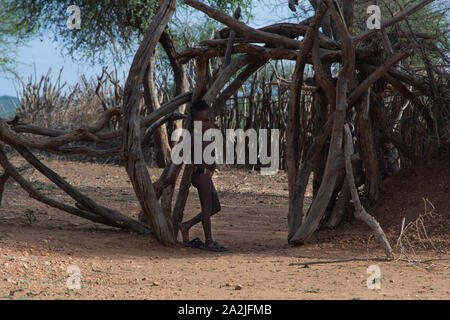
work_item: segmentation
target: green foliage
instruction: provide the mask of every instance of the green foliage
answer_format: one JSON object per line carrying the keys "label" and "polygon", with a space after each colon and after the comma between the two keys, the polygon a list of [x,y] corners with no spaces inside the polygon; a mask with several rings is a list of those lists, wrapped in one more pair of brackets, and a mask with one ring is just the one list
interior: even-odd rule
{"label": "green foliage", "polygon": [[[103,63],[113,61],[123,62],[123,59],[132,54],[143,35],[146,31],[159,5],[159,0],[93,0],[89,1],[73,0],[54,0],[50,1],[34,0],[20,0],[16,1],[6,0],[12,11],[23,16],[21,20],[44,32],[49,32],[53,35],[54,41],[62,44],[63,53],[70,55],[72,59]],[[253,1],[244,0],[220,1],[209,0],[204,2],[230,14],[239,4],[242,8],[244,15],[248,15]],[[81,13],[81,28],[70,30],[66,24],[69,15],[66,11],[70,5],[76,5],[80,7]],[[181,43],[182,35],[186,29],[186,25],[171,22],[169,28],[177,43]],[[203,35],[205,24],[210,29],[218,26],[203,16],[194,25],[199,35]],[[195,10],[179,2],[177,10],[181,8],[190,16]]]}
{"label": "green foliage", "polygon": [[[390,36],[392,42],[395,42],[398,35],[402,35],[405,42],[409,39],[404,37],[410,35],[410,31],[407,24],[409,22],[413,31],[418,35],[428,35],[433,39],[424,39],[425,46],[430,50],[431,42],[434,42],[438,48],[445,52],[449,51],[449,36],[448,34],[450,30],[448,0],[436,0],[414,14],[399,23],[387,28],[387,32]],[[418,4],[421,0],[379,0],[379,4],[381,11],[382,20],[386,21],[406,10]],[[366,30],[366,22],[369,14],[366,12],[368,5],[375,3],[361,3],[355,2],[355,17],[353,34],[357,34]],[[435,64],[442,58],[438,52],[428,50],[427,52]],[[422,64],[422,59],[413,55],[411,64],[416,65]],[[423,39],[419,36],[418,39]]]}
{"label": "green foliage", "polygon": [[[432,47],[436,45],[438,49],[448,53],[449,48],[449,36],[448,34],[450,30],[448,0],[435,0],[434,2],[426,6],[416,13],[407,18],[413,32],[419,35],[423,34],[431,36],[431,40],[423,39],[419,36],[418,39],[423,42],[425,46],[426,54],[435,64],[439,64],[442,58],[441,54],[433,50],[428,50]],[[400,0],[396,0],[392,1],[384,1],[383,3],[386,9],[389,13],[388,18],[419,3],[419,0],[410,1]],[[417,54],[411,58],[411,65],[422,65],[423,63],[422,58]],[[402,21],[397,28],[408,34],[410,31],[406,21]]]}
{"label": "green foliage", "polygon": [[11,1],[7,0],[0,0],[0,72],[11,71],[13,66],[16,62],[14,57],[17,47],[22,45],[31,37],[36,34],[36,29],[32,26],[22,23],[22,18],[23,12],[20,10],[11,10],[10,7]]}

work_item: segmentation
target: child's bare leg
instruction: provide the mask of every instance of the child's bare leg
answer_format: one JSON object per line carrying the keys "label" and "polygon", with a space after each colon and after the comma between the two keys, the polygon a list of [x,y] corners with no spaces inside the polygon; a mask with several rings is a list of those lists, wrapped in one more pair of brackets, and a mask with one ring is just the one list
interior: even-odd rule
{"label": "child's bare leg", "polygon": [[196,183],[200,200],[201,206],[202,211],[201,212],[202,220],[201,218],[204,233],[205,235],[205,241],[211,240],[212,238],[211,222],[212,204],[212,192],[211,179],[208,175],[200,174],[196,174],[194,178]]}
{"label": "child's bare leg", "polygon": [[[181,224],[180,225],[180,232],[182,233],[183,241],[185,242],[189,241],[189,229],[191,228],[198,223],[202,221],[202,217],[203,213],[201,212],[195,216],[191,219]],[[217,192],[211,180],[212,194],[212,211],[211,216],[217,213],[221,210],[221,207]],[[194,186],[198,189],[197,184],[197,179],[195,179],[195,185],[193,181]]]}

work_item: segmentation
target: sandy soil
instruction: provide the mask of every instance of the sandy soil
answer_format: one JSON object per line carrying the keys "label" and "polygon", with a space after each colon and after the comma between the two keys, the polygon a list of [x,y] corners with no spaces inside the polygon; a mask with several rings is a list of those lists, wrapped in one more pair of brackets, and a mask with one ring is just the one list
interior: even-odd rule
{"label": "sandy soil", "polygon": [[[308,243],[300,247],[287,246],[287,177],[283,172],[271,177],[240,171],[221,170],[213,177],[222,205],[222,211],[213,218],[213,233],[216,239],[229,250],[224,253],[215,253],[182,247],[168,248],[161,246],[152,238],[114,229],[75,217],[37,202],[30,197],[12,181],[7,185],[0,211],[0,299],[448,299],[450,295],[450,279],[449,260],[438,261],[432,266],[401,262],[356,262],[314,265],[307,268],[288,265],[293,262],[326,259],[383,256],[383,251],[368,228],[358,221],[348,219],[336,230],[324,230],[316,233]],[[424,247],[412,237],[418,259],[449,257],[449,211],[450,176],[447,162],[441,169],[432,171],[425,163],[423,169],[402,173],[383,188],[380,204],[372,212],[379,220],[393,246],[398,237],[403,216],[410,221],[424,210],[423,196],[428,198],[434,205],[439,216],[431,221],[427,232],[437,251]],[[82,191],[99,202],[136,218],[140,208],[124,169],[114,166],[53,160],[44,162]],[[43,193],[69,204],[74,202],[36,171],[30,170],[25,175]],[[377,264],[381,272],[381,290],[367,289],[367,267]],[[81,289],[69,290],[66,285],[70,275],[67,271],[70,265],[78,266],[81,273]],[[200,208],[196,192],[192,187],[184,218],[192,217]],[[203,238],[201,225],[191,230],[191,236]],[[153,180],[162,170],[150,169]],[[400,249],[394,246],[398,257]],[[309,191],[307,201],[312,197]]]}

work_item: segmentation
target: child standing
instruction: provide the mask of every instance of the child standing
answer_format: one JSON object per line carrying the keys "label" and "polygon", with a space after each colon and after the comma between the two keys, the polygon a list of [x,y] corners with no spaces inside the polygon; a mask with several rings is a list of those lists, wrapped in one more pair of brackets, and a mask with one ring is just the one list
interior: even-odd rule
{"label": "child standing", "polygon": [[[206,164],[202,158],[202,163],[193,165],[193,172],[191,180],[192,185],[197,189],[200,200],[201,208],[201,212],[191,219],[185,222],[180,224],[179,229],[182,235],[184,245],[205,250],[220,252],[226,250],[217,241],[213,240],[211,226],[211,216],[219,212],[221,208],[218,196],[211,177],[216,169],[216,164]],[[203,100],[198,100],[191,103],[191,119],[194,121],[201,121],[202,125],[202,136],[206,130],[211,129],[211,119],[210,106]],[[189,239],[189,230],[200,221],[202,223],[205,239],[204,244],[199,238]],[[202,154],[206,146],[212,142],[202,140]],[[192,145],[193,147],[193,138]]]}

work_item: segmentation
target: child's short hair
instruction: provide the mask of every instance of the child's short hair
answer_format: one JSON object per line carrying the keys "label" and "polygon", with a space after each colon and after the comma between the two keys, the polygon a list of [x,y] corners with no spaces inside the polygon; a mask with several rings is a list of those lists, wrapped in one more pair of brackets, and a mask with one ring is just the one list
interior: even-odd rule
{"label": "child's short hair", "polygon": [[207,110],[210,110],[210,107],[206,101],[202,100],[196,100],[191,103],[190,108],[191,119],[194,120],[197,113]]}

